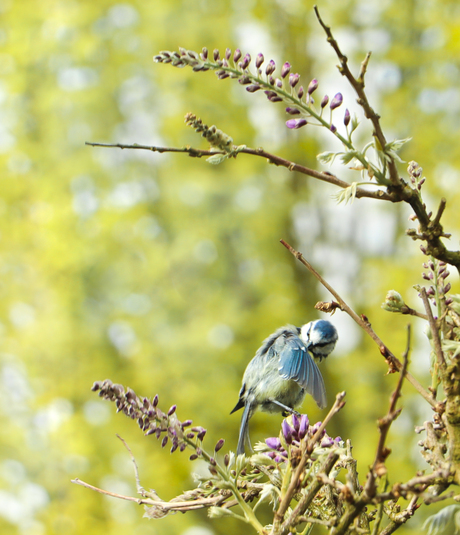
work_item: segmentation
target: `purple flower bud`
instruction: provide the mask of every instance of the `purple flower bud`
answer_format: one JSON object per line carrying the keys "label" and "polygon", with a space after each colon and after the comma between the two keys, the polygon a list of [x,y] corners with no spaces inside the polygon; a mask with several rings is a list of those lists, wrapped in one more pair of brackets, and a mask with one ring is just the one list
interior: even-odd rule
{"label": "purple flower bud", "polygon": [[425,280],[430,280],[428,274],[424,272],[422,272],[422,278]]}
{"label": "purple flower bud", "polygon": [[286,126],[290,129],[298,129],[306,125],[307,124],[307,120],[302,118],[303,119],[291,119],[287,121],[286,122]]}
{"label": "purple flower bud", "polygon": [[300,422],[299,419],[296,414],[292,414],[292,423],[294,427],[295,431],[298,431],[300,426]]}
{"label": "purple flower bud", "polygon": [[297,115],[301,113],[300,110],[299,110],[296,108],[287,107],[286,110],[287,113],[291,115]]}
{"label": "purple flower bud", "polygon": [[275,70],[276,69],[276,65],[274,61],[275,60],[270,60],[266,67],[265,72],[267,76],[271,75]]}
{"label": "purple flower bud", "polygon": [[242,54],[240,49],[236,49],[233,56],[233,60],[236,64],[238,62],[242,55]]}
{"label": "purple flower bud", "polygon": [[282,432],[287,444],[291,444],[293,439],[293,430],[290,426],[286,420],[283,420],[282,425]]}
{"label": "purple flower bud", "polygon": [[329,99],[328,95],[324,95],[323,99],[321,101],[321,108],[323,108],[328,105]]}
{"label": "purple flower bud", "polygon": [[218,61],[220,58],[220,54],[218,49],[214,49],[213,54],[214,61]]}
{"label": "purple flower bud", "polygon": [[277,78],[275,81],[275,83],[278,88],[282,88],[283,87],[283,83],[282,80]]}
{"label": "purple flower bud", "polygon": [[265,442],[268,447],[272,449],[277,450],[281,447],[281,443],[278,437],[270,437],[266,439]]}
{"label": "purple flower bud", "polygon": [[333,439],[331,437],[327,436],[328,437],[324,437],[321,442],[321,447],[326,448],[331,447],[334,443]]}
{"label": "purple flower bud", "polygon": [[426,255],[427,254],[427,250],[426,247],[425,247],[422,245],[420,245],[420,249],[422,252],[422,253]]}
{"label": "purple flower bud", "polygon": [[300,424],[298,432],[299,438],[302,439],[306,436],[308,430],[309,424],[309,420],[307,415],[303,414],[301,417]]}
{"label": "purple flower bud", "polygon": [[291,73],[289,76],[289,83],[291,87],[295,87],[296,86],[300,79],[300,75],[297,73]]}
{"label": "purple flower bud", "polygon": [[451,288],[451,283],[449,282],[443,289],[443,293],[445,294],[449,292]]}
{"label": "purple flower bud", "polygon": [[341,105],[343,101],[343,97],[341,93],[337,93],[332,100],[330,105],[330,109],[333,110],[337,108]]}
{"label": "purple flower bud", "polygon": [[441,273],[440,272],[440,277],[443,279],[447,278],[450,274],[450,272],[446,270]]}
{"label": "purple flower bud", "polygon": [[304,90],[303,86],[300,86],[297,93],[299,99],[301,99],[302,98],[304,94]]}
{"label": "purple flower bud", "polygon": [[191,425],[192,424],[192,420],[188,419],[190,420],[186,420],[183,422],[181,424],[182,429],[183,429]]}
{"label": "purple flower bud", "polygon": [[350,113],[348,109],[345,110],[344,119],[344,125],[347,126],[349,125],[351,118]]}
{"label": "purple flower bud", "polygon": [[212,457],[211,456],[209,463],[210,461],[210,465],[215,466],[216,466],[217,463],[216,462],[214,458]]}
{"label": "purple flower bud", "polygon": [[202,60],[205,61],[208,59],[208,49],[205,47],[204,46],[200,55]]}
{"label": "purple flower bud", "polygon": [[251,81],[249,77],[247,76],[242,76],[242,77],[238,79],[239,83],[243,85],[246,85],[251,83]]}
{"label": "purple flower bud", "polygon": [[168,436],[165,436],[162,441],[161,446],[161,447],[165,447],[168,441]]}
{"label": "purple flower bud", "polygon": [[225,442],[225,440],[224,439],[220,439],[217,443],[215,447],[214,451],[217,452],[222,448]]}
{"label": "purple flower bud", "polygon": [[182,452],[186,449],[187,445],[185,442],[181,442],[179,448],[180,452]]}
{"label": "purple flower bud", "polygon": [[229,60],[231,56],[231,52],[230,48],[226,48],[225,55],[225,59],[228,60]]}
{"label": "purple flower bud", "polygon": [[224,459],[224,464],[227,468],[229,465],[229,461],[230,459],[229,454],[225,454]]}
{"label": "purple flower bud", "polygon": [[289,74],[291,67],[291,65],[287,62],[285,62],[282,67],[281,70],[281,76],[283,79]]}
{"label": "purple flower bud", "polygon": [[195,436],[196,435],[192,432],[189,433],[185,436],[189,439],[193,439]]}
{"label": "purple flower bud", "polygon": [[427,292],[427,296],[434,296],[435,294],[434,288],[431,286],[427,289],[426,294]]}
{"label": "purple flower bud", "polygon": [[243,70],[247,69],[251,61],[251,57],[249,53],[247,53],[244,57],[242,61],[239,65]]}
{"label": "purple flower bud", "polygon": [[198,447],[197,449],[196,447],[196,454],[199,456],[203,455],[202,454],[202,449]]}
{"label": "purple flower bud", "polygon": [[246,91],[253,93],[261,89],[261,86],[258,84],[251,84],[246,87]]}
{"label": "purple flower bud", "polygon": [[317,89],[318,85],[318,81],[317,79],[313,79],[310,83],[307,90],[308,94],[310,95]]}
{"label": "purple flower bud", "polygon": [[260,68],[264,61],[264,57],[262,53],[259,53],[256,58],[255,64],[257,68]]}
{"label": "purple flower bud", "polygon": [[204,437],[205,436],[207,431],[206,429],[202,429],[197,435],[197,436],[200,441],[203,441]]}
{"label": "purple flower bud", "polygon": [[446,298],[445,303],[447,305],[449,305],[453,303],[453,299],[450,297],[448,298]]}
{"label": "purple flower bud", "polygon": [[194,454],[192,454],[189,458],[191,461],[196,460],[198,457],[198,455]]}
{"label": "purple flower bud", "polygon": [[337,130],[337,127],[335,125],[331,124],[330,129],[334,134]]}
{"label": "purple flower bud", "polygon": [[169,410],[167,414],[169,415],[167,416],[170,416],[174,414],[176,410],[177,406],[178,405],[173,405]]}
{"label": "purple flower bud", "polygon": [[178,444],[177,439],[173,444],[170,450],[170,453],[174,453],[174,451],[178,448]]}
{"label": "purple flower bud", "polygon": [[337,445],[341,444],[339,443],[342,442],[342,438],[339,436],[338,436],[334,439],[334,443]]}

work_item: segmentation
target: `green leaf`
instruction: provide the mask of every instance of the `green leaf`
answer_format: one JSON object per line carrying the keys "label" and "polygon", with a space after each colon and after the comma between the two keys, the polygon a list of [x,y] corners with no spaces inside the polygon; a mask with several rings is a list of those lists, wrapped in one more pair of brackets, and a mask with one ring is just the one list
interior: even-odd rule
{"label": "green leaf", "polygon": [[326,164],[328,163],[332,164],[337,156],[344,154],[343,152],[337,152],[339,153],[331,152],[324,152],[317,155],[317,160],[321,163]]}
{"label": "green leaf", "polygon": [[217,165],[223,162],[224,160],[228,158],[228,154],[216,154],[214,155],[209,157],[206,161],[213,165]]}
{"label": "green leaf", "polygon": [[349,202],[353,202],[356,196],[356,193],[358,184],[357,182],[353,182],[350,186],[344,189],[340,192],[334,196],[337,201],[339,204],[343,202],[347,203]]}

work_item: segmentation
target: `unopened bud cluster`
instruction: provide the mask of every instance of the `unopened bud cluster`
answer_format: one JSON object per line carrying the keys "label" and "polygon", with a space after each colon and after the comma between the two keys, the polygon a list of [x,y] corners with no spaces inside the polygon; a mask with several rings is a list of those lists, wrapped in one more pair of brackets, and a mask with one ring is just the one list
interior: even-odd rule
{"label": "unopened bud cluster", "polygon": [[415,161],[410,161],[407,170],[410,177],[411,183],[420,191],[422,186],[425,182],[426,178],[422,176],[423,170],[421,166]]}
{"label": "unopened bud cluster", "polygon": [[[257,54],[254,63],[256,74],[251,73],[249,69],[252,59],[250,54],[243,55],[240,49],[236,49],[232,56],[232,52],[228,47],[222,57],[217,48],[211,55],[205,47],[201,53],[181,48],[177,52],[163,51],[153,57],[155,62],[169,64],[178,67],[190,66],[195,72],[213,70],[219,79],[231,78],[236,79],[250,94],[262,90],[270,102],[283,102],[288,105],[286,112],[291,115],[300,115],[285,122],[289,129],[297,129],[307,125],[311,118],[315,120],[314,124],[326,127],[335,134],[337,127],[330,122],[322,119],[323,110],[329,105],[332,119],[332,112],[342,105],[343,97],[341,93],[337,93],[329,103],[329,95],[324,95],[321,100],[319,110],[315,109],[313,94],[318,89],[318,80],[314,79],[310,82],[306,91],[300,83],[300,74],[291,72],[291,63],[285,62],[281,67],[278,78],[275,74],[276,65],[273,59],[265,63],[265,59],[262,53]],[[344,116],[343,123],[347,128],[351,120],[350,113],[346,110]]]}
{"label": "unopened bud cluster", "polygon": [[450,273],[447,269],[446,263],[442,261],[431,260],[428,262],[423,264],[423,267],[428,271],[422,272],[422,279],[433,283],[426,290],[427,295],[436,303],[436,298],[444,298],[446,306],[452,303],[452,298],[444,296],[451,290],[451,282],[445,282]]}
{"label": "unopened bud cluster", "polygon": [[380,306],[385,310],[390,312],[401,313],[405,313],[405,309],[407,309],[407,306],[404,301],[402,297],[398,292],[394,290],[390,290],[387,294],[384,303]]}
{"label": "unopened bud cluster", "polygon": [[191,113],[187,113],[185,117],[185,123],[189,126],[195,129],[195,131],[199,133],[209,142],[212,147],[217,148],[226,152],[231,152],[233,145],[233,139],[214,125],[210,127],[203,123],[202,120]]}
{"label": "unopened bud cluster", "polygon": [[174,405],[165,413],[158,406],[158,394],[151,401],[148,397],[139,398],[130,387],[125,390],[122,385],[112,383],[109,379],[93,383],[92,390],[98,392],[100,397],[115,402],[118,412],[122,412],[130,418],[137,421],[139,426],[145,435],[155,435],[163,447],[171,442],[171,454],[177,449],[184,451],[188,445],[192,447],[197,451],[192,457],[196,458],[201,455],[200,447],[207,431],[202,427],[191,427],[192,420],[179,421],[176,414],[176,405]]}

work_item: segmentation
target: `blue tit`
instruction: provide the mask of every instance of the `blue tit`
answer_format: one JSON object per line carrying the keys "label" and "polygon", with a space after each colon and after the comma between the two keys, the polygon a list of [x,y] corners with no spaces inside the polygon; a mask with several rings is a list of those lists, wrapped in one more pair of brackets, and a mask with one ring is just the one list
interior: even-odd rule
{"label": "blue tit", "polygon": [[324,381],[315,361],[320,361],[331,353],[335,346],[338,336],[336,328],[327,320],[315,320],[304,325],[300,328],[290,325],[280,328],[266,339],[246,368],[243,379],[238,402],[230,414],[244,407],[240,428],[237,450],[238,455],[245,453],[245,445],[250,443],[248,422],[257,409],[272,413],[280,412],[284,415],[295,412],[294,408],[301,405],[307,393],[312,396],[320,408],[326,408],[327,402]]}

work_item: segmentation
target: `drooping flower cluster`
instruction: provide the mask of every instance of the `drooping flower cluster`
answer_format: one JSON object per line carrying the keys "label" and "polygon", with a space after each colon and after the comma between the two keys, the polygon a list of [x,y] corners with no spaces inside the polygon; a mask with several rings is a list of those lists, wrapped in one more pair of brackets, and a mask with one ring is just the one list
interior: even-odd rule
{"label": "drooping flower cluster", "polygon": [[[118,412],[122,412],[130,418],[137,421],[139,426],[145,435],[155,435],[157,439],[162,441],[160,446],[164,447],[171,441],[171,454],[178,449],[182,452],[188,446],[196,451],[189,459],[193,460],[201,456],[202,452],[201,445],[207,430],[200,426],[192,427],[192,420],[179,421],[176,412],[176,405],[172,406],[167,412],[163,412],[158,406],[158,394],[151,401],[148,397],[139,398],[130,387],[125,390],[122,385],[113,383],[109,380],[95,382],[92,387],[92,391],[99,392],[99,397],[115,402]],[[215,451],[219,450],[223,445],[223,441],[219,441],[216,446]]]}
{"label": "drooping flower cluster", "polygon": [[[262,53],[257,54],[254,63],[256,74],[251,73],[249,69],[252,59],[249,53],[244,55],[238,48],[233,53],[228,47],[222,58],[218,49],[214,50],[211,56],[205,47],[200,53],[182,48],[177,51],[162,51],[153,58],[155,62],[169,64],[176,67],[190,66],[194,72],[213,70],[219,79],[233,78],[246,87],[246,91],[254,93],[262,89],[270,102],[283,102],[287,104],[286,111],[289,115],[295,115],[300,116],[286,121],[286,126],[291,129],[301,128],[313,120],[313,124],[326,127],[333,133],[337,133],[337,128],[332,122],[332,112],[343,104],[343,97],[341,93],[337,93],[330,102],[330,120],[323,119],[323,111],[329,103],[328,94],[322,97],[319,110],[316,109],[312,94],[318,89],[318,79],[313,79],[309,84],[306,91],[300,83],[300,74],[291,72],[291,66],[289,62],[285,62],[281,67],[279,76],[275,77],[276,65],[273,59],[269,60],[263,69],[265,59]],[[343,121],[347,129],[351,119],[350,113],[346,109]],[[340,140],[346,141],[339,135]]]}
{"label": "drooping flower cluster", "polygon": [[[431,260],[428,262],[423,264],[423,266],[428,272],[422,272],[422,279],[433,283],[427,289],[427,295],[432,298],[436,305],[436,298],[442,298],[450,291],[451,287],[450,281],[446,283],[446,280],[450,273],[447,269],[447,266],[445,262],[435,260]],[[448,305],[452,303],[452,299],[448,296],[445,300],[445,304]]]}

